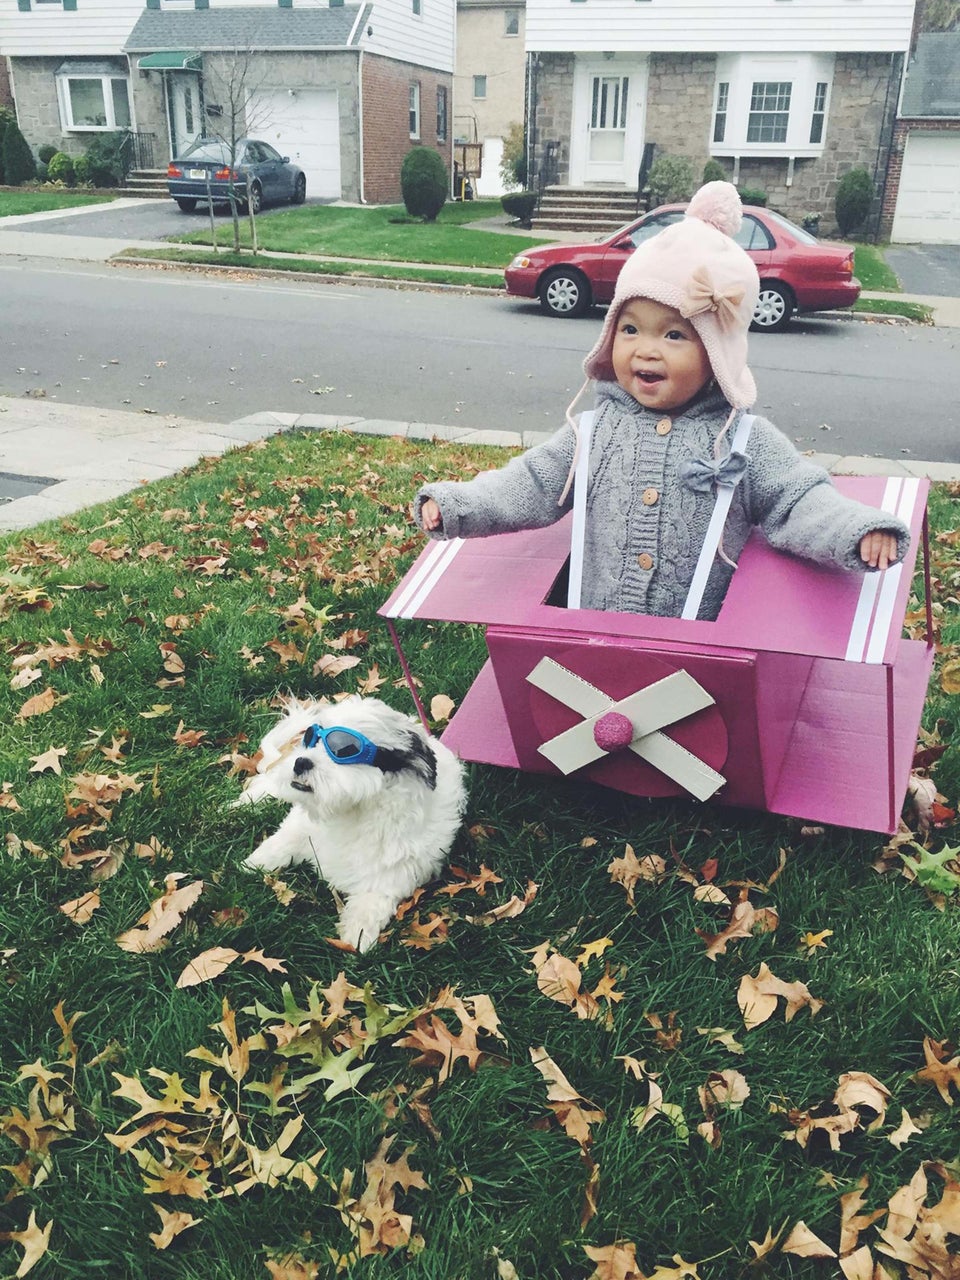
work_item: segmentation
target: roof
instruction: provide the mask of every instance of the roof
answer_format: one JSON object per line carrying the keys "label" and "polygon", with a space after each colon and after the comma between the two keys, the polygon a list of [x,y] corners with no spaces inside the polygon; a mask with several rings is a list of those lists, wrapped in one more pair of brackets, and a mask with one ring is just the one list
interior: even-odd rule
{"label": "roof", "polygon": [[300,8],[234,7],[171,11],[144,9],[124,45],[125,52],[147,52],[165,50],[215,51],[245,49],[258,51],[343,48],[351,44],[351,31],[363,32],[371,5]]}
{"label": "roof", "polygon": [[918,37],[916,51],[908,64],[900,112],[900,117],[960,117],[960,32],[922,34]]}

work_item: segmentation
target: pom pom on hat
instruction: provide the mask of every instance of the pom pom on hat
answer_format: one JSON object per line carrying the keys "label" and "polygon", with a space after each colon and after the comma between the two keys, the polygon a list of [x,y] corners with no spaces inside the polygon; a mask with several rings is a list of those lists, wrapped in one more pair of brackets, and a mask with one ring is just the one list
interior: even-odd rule
{"label": "pom pom on hat", "polygon": [[687,218],[696,218],[716,228],[728,236],[735,236],[740,229],[742,222],[742,207],[740,197],[735,187],[727,181],[713,181],[702,186],[694,195],[686,211]]}

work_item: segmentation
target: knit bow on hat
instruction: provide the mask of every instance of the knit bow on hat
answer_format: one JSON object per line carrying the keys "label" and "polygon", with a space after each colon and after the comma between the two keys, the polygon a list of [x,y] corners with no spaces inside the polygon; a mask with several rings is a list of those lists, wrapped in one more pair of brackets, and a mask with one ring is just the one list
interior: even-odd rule
{"label": "knit bow on hat", "polygon": [[715,312],[720,329],[727,329],[739,323],[738,309],[745,296],[744,288],[733,284],[721,289],[715,285],[707,268],[701,265],[691,273],[678,309],[686,319],[710,311]]}
{"label": "knit bow on hat", "polygon": [[715,484],[734,488],[745,474],[749,460],[747,455],[738,451],[733,451],[718,460],[698,458],[688,460],[680,467],[680,477],[687,488],[700,493],[709,493]]}

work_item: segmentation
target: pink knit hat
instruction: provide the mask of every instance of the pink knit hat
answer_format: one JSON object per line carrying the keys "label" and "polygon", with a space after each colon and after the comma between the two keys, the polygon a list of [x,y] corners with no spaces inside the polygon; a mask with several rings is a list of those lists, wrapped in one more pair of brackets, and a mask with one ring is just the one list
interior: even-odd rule
{"label": "pink knit hat", "polygon": [[611,360],[615,327],[622,306],[634,298],[647,298],[674,308],[692,323],[705,347],[716,381],[732,408],[749,409],[757,398],[756,384],[747,366],[747,332],[758,300],[759,280],[756,267],[745,251],[731,238],[741,226],[741,201],[732,184],[716,180],[706,184],[695,193],[682,220],[641,243],[623,265],[599,340],[583,364],[588,377],[600,380],[616,380]]}

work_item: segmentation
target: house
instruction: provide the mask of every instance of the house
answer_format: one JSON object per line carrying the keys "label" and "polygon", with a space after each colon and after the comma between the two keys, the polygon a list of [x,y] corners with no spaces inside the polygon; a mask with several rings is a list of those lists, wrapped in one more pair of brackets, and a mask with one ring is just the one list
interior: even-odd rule
{"label": "house", "polygon": [[437,149],[450,169],[452,150],[451,108],[455,33],[455,0],[389,0],[349,4],[336,0],[146,0],[146,6],[132,0],[18,0],[18,11],[0,15],[0,47],[8,56],[16,107],[22,130],[33,147],[48,142],[77,155],[97,133],[129,129],[138,143],[141,164],[161,165],[205,133],[223,133],[237,114],[239,127],[267,140],[306,170],[309,194],[358,202],[383,202],[400,199],[400,169],[405,152],[419,144]]}
{"label": "house", "polygon": [[893,131],[880,226],[880,238],[904,242],[960,244],[960,31],[920,34],[906,69],[898,115]]}
{"label": "house", "polygon": [[885,171],[904,57],[910,45],[914,0],[739,0],[722,5],[705,0],[527,0],[528,142],[531,172],[535,175],[551,163],[550,179],[577,188],[605,187],[636,192],[645,146],[656,155],[688,156],[698,178],[706,161],[714,157],[741,188],[765,191],[770,205],[796,219],[819,212],[828,231],[833,221],[833,199],[840,176],[853,167],[865,166],[880,186]]}
{"label": "house", "polygon": [[505,139],[512,126],[522,129],[525,105],[525,1],[513,0],[457,0],[457,51],[454,84],[454,131],[456,142],[481,144],[482,150],[482,169],[474,185],[477,196],[500,196],[507,188],[499,175]]}

